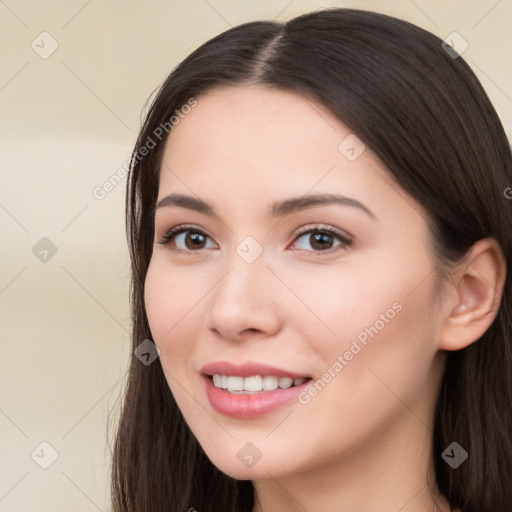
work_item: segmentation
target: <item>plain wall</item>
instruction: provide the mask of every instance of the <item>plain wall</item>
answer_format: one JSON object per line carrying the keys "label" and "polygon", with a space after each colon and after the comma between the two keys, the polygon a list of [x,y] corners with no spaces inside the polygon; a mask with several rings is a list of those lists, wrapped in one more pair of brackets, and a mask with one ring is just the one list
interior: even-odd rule
{"label": "plain wall", "polygon": [[[444,38],[456,30],[470,44],[463,55],[482,82],[502,119],[508,134],[512,132],[512,62],[510,58],[512,5],[509,0],[361,1],[322,2],[302,1],[200,1],[8,1],[0,3],[0,197],[1,255],[0,300],[2,330],[0,368],[0,511],[85,512],[109,510],[109,473],[108,418],[115,419],[130,352],[128,296],[129,264],[124,227],[125,178],[100,200],[93,193],[114,174],[122,175],[139,129],[145,101],[178,62],[207,39],[239,23],[261,19],[287,20],[298,14],[322,7],[343,6],[374,10],[406,19]],[[46,58],[42,58],[55,42],[59,47]],[[59,456],[46,470],[40,466],[52,462],[52,454]]]}

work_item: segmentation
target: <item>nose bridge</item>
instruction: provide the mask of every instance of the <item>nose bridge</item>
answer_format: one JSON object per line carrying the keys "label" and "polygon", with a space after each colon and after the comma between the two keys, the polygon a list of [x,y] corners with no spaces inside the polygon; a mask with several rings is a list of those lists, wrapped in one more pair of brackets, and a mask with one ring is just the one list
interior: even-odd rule
{"label": "nose bridge", "polygon": [[247,329],[254,329],[264,331],[270,331],[277,326],[277,305],[274,286],[271,281],[276,279],[267,266],[268,262],[261,244],[253,236],[247,236],[234,248],[233,253],[226,259],[227,270],[222,276],[215,287],[212,294],[207,317],[207,327],[215,329],[226,337],[236,337],[243,331]]}
{"label": "nose bridge", "polygon": [[263,251],[263,247],[252,237],[245,237],[234,249],[232,254],[228,257],[226,262],[228,269],[223,278],[218,284],[215,300],[219,305],[224,300],[235,303],[229,305],[231,308],[243,306],[245,304],[253,303],[261,301],[263,305],[266,300],[264,293],[257,298],[256,293],[264,292],[269,287],[261,286],[270,277],[265,274],[272,274],[267,267],[266,255]]}

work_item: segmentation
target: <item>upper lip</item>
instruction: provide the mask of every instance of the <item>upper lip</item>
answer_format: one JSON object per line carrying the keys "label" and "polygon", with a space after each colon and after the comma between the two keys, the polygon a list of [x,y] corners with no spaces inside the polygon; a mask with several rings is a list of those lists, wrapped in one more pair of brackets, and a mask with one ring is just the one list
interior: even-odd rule
{"label": "upper lip", "polygon": [[201,372],[207,375],[212,375],[216,374],[230,376],[239,376],[243,377],[258,376],[274,376],[280,378],[284,377],[297,378],[308,378],[309,376],[293,372],[261,363],[253,362],[249,361],[239,365],[226,361],[217,361],[208,364],[202,367]]}

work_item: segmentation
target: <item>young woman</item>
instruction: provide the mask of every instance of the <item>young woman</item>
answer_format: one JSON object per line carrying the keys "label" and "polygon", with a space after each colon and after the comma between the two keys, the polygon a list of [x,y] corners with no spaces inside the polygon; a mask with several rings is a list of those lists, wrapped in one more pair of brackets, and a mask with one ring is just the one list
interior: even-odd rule
{"label": "young woman", "polygon": [[512,258],[512,156],[504,129],[484,90],[464,60],[437,37],[412,24],[381,14],[349,9],[327,9],[299,16],[285,23],[258,21],[232,28],[202,45],[173,70],[153,101],[134,148],[127,194],[127,226],[132,265],[133,358],[113,455],[112,482],[113,508],[115,512],[290,512],[294,511],[353,512],[504,512],[512,510],[512,402],[511,281],[506,272]]}

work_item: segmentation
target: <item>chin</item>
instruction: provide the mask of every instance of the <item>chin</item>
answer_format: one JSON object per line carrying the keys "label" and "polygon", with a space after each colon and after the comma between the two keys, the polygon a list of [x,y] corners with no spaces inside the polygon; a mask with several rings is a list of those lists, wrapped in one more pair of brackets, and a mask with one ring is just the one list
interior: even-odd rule
{"label": "chin", "polygon": [[[221,453],[213,453],[205,450],[206,455],[215,467],[223,473],[232,478],[239,480],[246,480],[267,479],[273,476],[282,476],[283,468],[280,462],[282,458],[271,453],[266,455],[257,453],[249,441],[239,445],[237,443],[236,448],[232,447],[227,449],[223,449]],[[252,451],[253,455],[249,455]]]}
{"label": "chin", "polygon": [[224,463],[220,465],[214,464],[219,470],[231,478],[238,480],[259,480],[268,479],[272,477],[278,477],[283,475],[279,470],[279,468],[269,467],[263,464],[261,460],[251,468],[243,468],[241,464]]}

